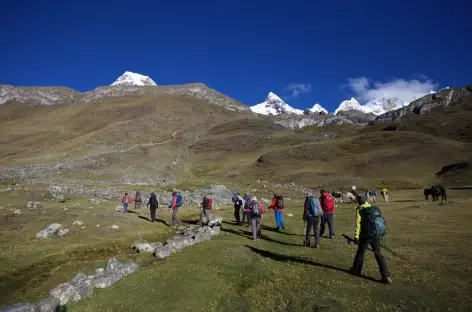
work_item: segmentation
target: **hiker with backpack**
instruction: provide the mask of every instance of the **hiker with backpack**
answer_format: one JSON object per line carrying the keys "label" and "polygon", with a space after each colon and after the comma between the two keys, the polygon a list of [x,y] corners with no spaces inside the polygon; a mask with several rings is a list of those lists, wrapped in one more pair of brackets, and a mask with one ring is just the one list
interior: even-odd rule
{"label": "hiker with backpack", "polygon": [[310,239],[312,228],[314,232],[314,248],[318,248],[319,244],[319,239],[320,235],[319,230],[319,224],[320,218],[323,214],[323,210],[322,210],[320,202],[318,198],[314,198],[312,192],[307,192],[304,207],[303,220],[306,221],[306,231],[305,236],[304,247],[310,247]]}
{"label": "hiker with backpack", "polygon": [[251,202],[248,208],[249,213],[251,218],[252,232],[252,236],[253,240],[255,240],[261,236],[261,232],[260,229],[261,225],[261,221],[264,211],[262,204],[258,201],[256,197],[252,197]]}
{"label": "hiker with backpack", "polygon": [[359,194],[357,197],[358,206],[356,209],[356,227],[354,239],[354,243],[358,245],[358,249],[352,267],[350,268],[350,272],[355,275],[361,275],[365,253],[366,250],[370,245],[378,264],[380,273],[382,278],[381,282],[389,284],[393,282],[389,276],[389,273],[385,258],[381,254],[380,238],[386,233],[386,222],[382,215],[379,208],[371,205],[367,200],[365,195]]}
{"label": "hiker with backpack", "polygon": [[[212,202],[211,198],[207,195],[204,195],[203,199],[201,204],[202,208],[200,216],[200,226],[204,226],[203,225],[208,223],[210,219],[210,212],[212,208]],[[205,222],[203,221],[205,218]]]}
{"label": "hiker with backpack", "polygon": [[141,206],[142,202],[141,195],[139,191],[136,191],[134,199],[134,205],[135,211],[137,211],[139,216],[139,210]]}
{"label": "hiker with backpack", "polygon": [[285,223],[284,225],[283,215],[284,203],[283,196],[277,193],[274,193],[274,196],[271,204],[268,209],[274,209],[275,215],[276,229],[280,231],[280,228],[285,229]]}
{"label": "hiker with backpack", "polygon": [[237,226],[241,224],[240,213],[242,207],[244,207],[244,203],[243,199],[238,192],[233,192],[234,196],[233,196],[232,200],[234,203],[234,215],[236,222]]}
{"label": "hiker with backpack", "polygon": [[150,211],[151,222],[155,222],[156,220],[156,212],[158,208],[158,202],[156,194],[153,192],[152,192],[148,202],[147,204],[147,208],[149,205]]}
{"label": "hiker with backpack", "polygon": [[181,194],[177,192],[173,192],[172,195],[172,204],[170,208],[171,210],[172,208],[172,224],[175,226],[177,226],[180,222],[177,215],[178,210],[182,205],[182,196]]}
{"label": "hiker with backpack", "polygon": [[248,209],[251,202],[251,197],[246,193],[245,192],[243,199],[244,203],[242,215],[243,215],[242,221],[241,225],[247,224],[247,226],[250,226],[250,216],[248,212],[249,211]]}
{"label": "hiker with backpack", "polygon": [[323,211],[323,215],[321,216],[320,235],[322,237],[325,231],[325,227],[326,223],[328,223],[329,231],[329,236],[331,239],[334,238],[334,228],[333,217],[334,213],[335,203],[334,199],[332,197],[326,190],[322,189],[320,192],[321,195],[319,199],[320,201],[321,207]]}
{"label": "hiker with backpack", "polygon": [[123,208],[123,212],[126,213],[128,212],[128,208],[131,201],[131,199],[127,192],[126,191],[124,195],[121,200],[121,201]]}

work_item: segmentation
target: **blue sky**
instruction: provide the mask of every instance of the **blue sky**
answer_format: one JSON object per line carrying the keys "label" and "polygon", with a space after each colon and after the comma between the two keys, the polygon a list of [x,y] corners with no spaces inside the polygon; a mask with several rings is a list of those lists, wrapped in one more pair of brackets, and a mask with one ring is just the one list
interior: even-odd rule
{"label": "blue sky", "polygon": [[275,92],[294,107],[303,108],[319,103],[331,111],[343,100],[356,96],[363,103],[373,96],[399,94],[405,97],[433,88],[464,86],[472,82],[472,64],[471,21],[467,16],[472,10],[472,1],[452,0],[366,1],[265,1],[259,0],[221,1],[24,1],[3,1],[0,13],[0,84],[25,85],[64,85],[80,91],[91,90],[98,86],[110,84],[126,70],[148,75],[160,85],[201,82],[249,105],[262,102],[269,91]]}

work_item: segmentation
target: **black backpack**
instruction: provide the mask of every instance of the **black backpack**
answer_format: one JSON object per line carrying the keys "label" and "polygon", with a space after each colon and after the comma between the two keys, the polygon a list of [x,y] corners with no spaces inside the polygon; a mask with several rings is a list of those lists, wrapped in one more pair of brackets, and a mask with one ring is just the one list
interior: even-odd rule
{"label": "black backpack", "polygon": [[277,198],[276,196],[276,208],[280,209],[284,209],[284,201],[282,196],[278,196]]}

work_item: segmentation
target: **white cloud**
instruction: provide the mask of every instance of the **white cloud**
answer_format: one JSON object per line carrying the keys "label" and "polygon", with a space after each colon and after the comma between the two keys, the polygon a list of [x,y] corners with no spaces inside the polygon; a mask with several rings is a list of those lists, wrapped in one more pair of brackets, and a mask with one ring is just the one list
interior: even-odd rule
{"label": "white cloud", "polygon": [[401,79],[397,79],[387,82],[373,82],[366,77],[350,78],[348,80],[348,87],[354,92],[357,99],[364,103],[375,98],[392,97],[397,98],[406,103],[408,103],[433,91],[438,88],[438,84],[433,82],[432,80],[425,76],[418,79],[413,79],[409,80]]}
{"label": "white cloud", "polygon": [[312,85],[310,84],[305,84],[295,83],[291,83],[293,84],[289,84],[287,87],[283,88],[292,92],[291,98],[296,98],[301,94],[306,93],[310,93],[311,91]]}

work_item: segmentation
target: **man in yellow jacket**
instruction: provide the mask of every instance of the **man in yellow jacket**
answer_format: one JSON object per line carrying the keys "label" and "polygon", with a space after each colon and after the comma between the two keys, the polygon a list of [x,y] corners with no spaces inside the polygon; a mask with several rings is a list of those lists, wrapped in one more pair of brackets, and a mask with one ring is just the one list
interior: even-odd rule
{"label": "man in yellow jacket", "polygon": [[[381,282],[390,284],[392,281],[390,277],[387,265],[385,259],[381,254],[380,240],[380,236],[378,235],[373,236],[369,234],[367,230],[368,226],[367,222],[369,222],[368,218],[365,212],[369,210],[368,208],[372,207],[371,204],[366,201],[366,196],[360,193],[357,197],[358,206],[356,209],[356,227],[354,241],[358,246],[358,249],[350,272],[355,275],[361,275],[366,248],[370,245],[374,254],[379,267],[380,273],[382,277]],[[380,212],[377,207],[375,209]]]}

